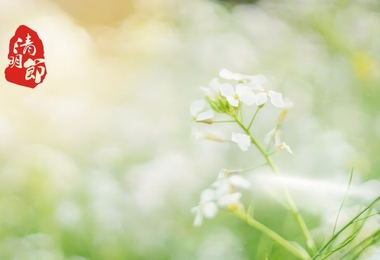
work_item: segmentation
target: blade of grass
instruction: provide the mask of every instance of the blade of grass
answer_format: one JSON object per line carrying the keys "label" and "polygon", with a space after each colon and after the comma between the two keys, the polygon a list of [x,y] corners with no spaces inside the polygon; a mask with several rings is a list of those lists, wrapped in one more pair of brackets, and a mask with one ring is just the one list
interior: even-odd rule
{"label": "blade of grass", "polygon": [[356,246],[352,248],[341,258],[343,259],[347,259],[347,260],[351,259],[352,260],[357,259],[364,250],[370,246],[375,244],[379,242],[380,240],[380,229],[378,229],[378,230],[360,242],[359,244],[355,245]]}
{"label": "blade of grass", "polygon": [[342,202],[338,211],[338,212],[335,222],[332,234],[332,236],[334,236],[336,229],[337,224],[340,214],[340,213],[347,198],[348,194],[352,181],[354,168],[352,168],[350,175],[350,176],[347,189],[346,193]]}
{"label": "blade of grass", "polygon": [[333,236],[329,239],[325,245],[321,247],[319,251],[314,255],[312,259],[318,259],[316,258],[322,255],[326,253],[324,252],[328,247],[329,249],[330,244],[332,244],[342,232],[350,226],[364,213],[371,208],[379,201],[380,201],[380,196],[375,199],[365,208],[360,212],[353,218],[343,227]]}

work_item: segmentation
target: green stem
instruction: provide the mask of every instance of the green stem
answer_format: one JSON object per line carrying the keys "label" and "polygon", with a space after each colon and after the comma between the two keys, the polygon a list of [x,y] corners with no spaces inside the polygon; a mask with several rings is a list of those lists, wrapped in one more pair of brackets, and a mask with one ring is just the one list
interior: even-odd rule
{"label": "green stem", "polygon": [[234,211],[235,216],[236,215],[243,220],[244,220],[251,226],[265,234],[281,245],[282,247],[286,249],[290,252],[297,257],[301,259],[311,259],[309,255],[308,255],[306,251],[305,252],[301,251],[298,249],[288,241],[266,226],[254,219],[245,212],[245,211],[240,210],[238,211]]}
{"label": "green stem", "polygon": [[[294,201],[286,188],[282,182],[280,182],[283,194],[291,212],[299,227],[306,240],[306,243],[309,249],[314,253],[318,252],[317,251],[314,241],[306,224],[304,220],[300,214],[298,209]],[[246,134],[250,136],[251,142],[256,146],[259,151],[263,156],[269,166],[275,174],[276,176],[280,177],[280,174],[277,168],[271,159],[266,153],[265,151],[260,145],[253,137],[250,132],[249,129],[244,126],[241,121],[240,121],[235,117],[233,117]]]}
{"label": "green stem", "polygon": [[255,118],[258,113],[258,112],[260,109],[260,107],[258,107],[253,116],[247,128],[249,130]]}

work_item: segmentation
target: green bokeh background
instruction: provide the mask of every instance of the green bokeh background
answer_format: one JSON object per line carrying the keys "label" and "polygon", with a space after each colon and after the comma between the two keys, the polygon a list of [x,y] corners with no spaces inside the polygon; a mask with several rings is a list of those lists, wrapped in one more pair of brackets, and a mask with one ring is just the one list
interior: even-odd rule
{"label": "green bokeh background", "polygon": [[[218,143],[195,139],[191,134],[195,127],[229,137],[237,128],[218,124],[195,126],[189,115],[190,102],[203,96],[198,86],[205,86],[222,68],[248,75],[262,74],[268,77],[269,88],[281,92],[294,103],[282,130],[282,137],[292,148],[294,154],[278,153],[274,157],[319,246],[331,234],[338,208],[345,194],[350,170],[354,167],[354,179],[346,205],[341,213],[340,226],[357,212],[358,208],[379,195],[380,143],[380,3],[370,0],[290,1],[124,0],[56,0],[0,0],[0,65],[6,67],[9,40],[18,26],[24,24],[37,31],[44,43],[48,76],[35,90],[13,85],[0,76],[0,259],[265,259],[292,259],[283,249],[227,212],[220,212],[215,219],[205,221],[201,228],[194,228],[190,209],[198,203],[200,192],[212,182],[221,168],[242,168],[258,165],[264,161],[252,147],[246,154],[230,143]],[[252,190],[245,192],[243,198],[246,205],[254,204],[256,218],[286,238],[304,246],[303,239],[288,211],[284,208],[276,180],[267,168],[263,167],[245,174],[252,183]],[[261,143],[265,134],[274,127],[278,110],[268,105],[255,121],[254,132]],[[363,230],[363,237],[380,227],[376,215]]]}

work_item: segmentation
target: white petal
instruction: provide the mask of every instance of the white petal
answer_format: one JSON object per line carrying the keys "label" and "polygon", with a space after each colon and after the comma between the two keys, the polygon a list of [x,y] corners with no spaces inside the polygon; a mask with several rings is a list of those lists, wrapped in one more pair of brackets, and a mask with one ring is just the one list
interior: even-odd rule
{"label": "white petal", "polygon": [[246,92],[250,91],[250,88],[247,86],[242,84],[238,84],[236,87],[236,94],[240,96],[240,95],[244,95]]}
{"label": "white petal", "polygon": [[201,192],[201,203],[206,202],[207,202],[211,201],[215,199],[215,190],[211,189],[206,189]]}
{"label": "white petal", "polygon": [[214,116],[214,112],[211,110],[207,110],[207,111],[199,113],[196,117],[197,122],[198,121],[201,121],[213,118]]}
{"label": "white petal", "polygon": [[210,88],[216,93],[219,92],[220,85],[221,85],[218,79],[219,78],[215,78],[211,80],[209,84]]}
{"label": "white petal", "polygon": [[[222,182],[221,180],[216,180],[218,181],[213,182],[210,186],[214,188],[218,189]],[[217,196],[217,191],[216,193],[216,198]]]}
{"label": "white petal", "polygon": [[226,194],[230,193],[231,189],[231,185],[227,182],[229,181],[224,180],[222,181],[220,181],[219,185],[218,185],[216,190],[215,197],[218,198]]}
{"label": "white petal", "polygon": [[238,188],[247,189],[251,187],[251,183],[246,179],[242,176],[238,175],[234,175],[229,178],[228,179],[229,183],[233,186]]}
{"label": "white petal", "polygon": [[231,84],[225,83],[221,85],[220,88],[221,95],[226,96],[224,97],[230,96],[234,97],[235,96],[235,92],[234,88]]}
{"label": "white petal", "polygon": [[221,169],[218,175],[217,180],[222,180],[226,178],[227,174],[227,169]]}
{"label": "white petal", "polygon": [[191,103],[190,108],[190,112],[192,116],[196,116],[197,114],[203,110],[206,104],[206,101],[202,99],[198,100],[195,100]]}
{"label": "white petal", "polygon": [[218,209],[217,205],[213,202],[209,202],[204,204],[202,210],[203,210],[203,214],[205,217],[210,219],[211,218],[215,217],[218,211]]}
{"label": "white petal", "polygon": [[219,76],[225,79],[231,79],[239,81],[240,80],[244,78],[244,76],[240,74],[234,73],[226,69],[222,69],[219,73]]}
{"label": "white petal", "polygon": [[248,86],[240,84],[236,86],[236,92],[239,97],[239,100],[243,102],[245,104],[250,106],[256,103],[256,96],[251,90]]}
{"label": "white petal", "polygon": [[191,213],[194,214],[196,214],[198,211],[200,207],[199,206],[195,206],[197,207],[193,207],[191,210]]}
{"label": "white petal", "polygon": [[251,84],[257,85],[261,85],[267,83],[267,78],[263,75],[255,75],[251,76],[247,76],[247,79],[249,79]]}
{"label": "white petal", "polygon": [[284,108],[289,109],[293,107],[293,102],[288,99],[285,99],[284,102],[285,106],[284,104]]}
{"label": "white petal", "polygon": [[237,143],[240,149],[244,151],[248,151],[247,150],[251,143],[250,136],[249,136],[245,134],[236,133],[232,133],[231,140],[236,143]]}
{"label": "white petal", "polygon": [[281,148],[292,154],[293,153],[289,146],[285,143],[282,143]]}
{"label": "white petal", "polygon": [[222,207],[227,207],[232,204],[236,204],[240,202],[239,201],[241,197],[242,194],[240,193],[233,193],[231,194],[227,194],[223,196],[218,199],[218,205],[220,205]]}
{"label": "white petal", "polygon": [[285,104],[282,98],[282,94],[277,92],[271,91],[269,91],[268,94],[269,95],[271,99],[271,103],[275,106],[281,108],[282,108],[286,105]]}
{"label": "white petal", "polygon": [[234,98],[236,97],[228,96],[226,98],[230,105],[235,106],[233,107],[238,107],[239,103],[240,102],[236,99]]}
{"label": "white petal", "polygon": [[195,209],[194,211],[192,210],[194,212],[195,210],[195,215],[196,213],[193,224],[196,228],[197,227],[201,226],[203,219],[203,215],[201,209],[198,207],[192,209]]}
{"label": "white petal", "polygon": [[260,92],[256,94],[257,102],[255,103],[259,106],[266,103],[267,101],[267,93],[265,92]]}
{"label": "white petal", "polygon": [[265,89],[261,86],[263,85],[257,84],[247,83],[246,85],[252,90],[265,91]]}
{"label": "white petal", "polygon": [[249,91],[244,94],[239,96],[240,101],[245,104],[249,106],[253,105],[253,104],[257,103],[257,99],[256,95],[251,91]]}

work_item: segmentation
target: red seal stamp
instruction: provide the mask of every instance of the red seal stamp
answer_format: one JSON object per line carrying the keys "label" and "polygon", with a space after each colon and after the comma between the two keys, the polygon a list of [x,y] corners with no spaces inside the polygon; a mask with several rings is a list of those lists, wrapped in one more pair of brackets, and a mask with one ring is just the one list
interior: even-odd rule
{"label": "red seal stamp", "polygon": [[44,55],[44,49],[42,41],[36,32],[25,25],[20,25],[17,29],[14,36],[10,39],[8,56],[9,62],[8,66],[5,70],[5,77],[7,81],[30,88],[34,88],[44,80],[47,72]]}

